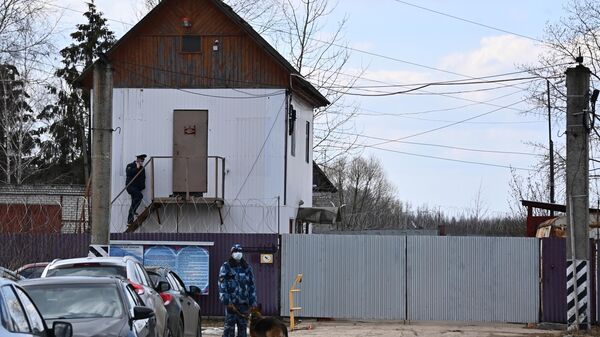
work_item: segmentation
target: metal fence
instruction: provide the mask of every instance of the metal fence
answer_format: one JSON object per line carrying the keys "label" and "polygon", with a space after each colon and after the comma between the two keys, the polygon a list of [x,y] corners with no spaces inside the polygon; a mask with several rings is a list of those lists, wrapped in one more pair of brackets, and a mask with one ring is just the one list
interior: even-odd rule
{"label": "metal fence", "polygon": [[297,315],[307,317],[357,318],[368,319],[448,320],[514,322],[537,322],[539,313],[539,245],[537,239],[515,238],[452,237],[412,237],[305,235],[282,235],[282,300],[281,315],[289,316],[288,288],[296,274],[303,273],[302,291],[297,296],[297,304],[303,308]]}
{"label": "metal fence", "polygon": [[482,321],[493,322],[534,322],[538,321],[539,305],[539,285],[538,281],[539,263],[539,249],[538,240],[526,238],[456,237],[408,237],[408,319],[413,320]]}
{"label": "metal fence", "polygon": [[318,317],[405,320],[405,237],[395,236],[306,235],[282,235],[282,299],[281,316],[289,316],[288,290],[297,274],[303,274],[303,279],[300,286],[302,290],[294,304],[304,309],[297,314],[307,317]]}
{"label": "metal fence", "polygon": [[15,269],[25,264],[37,262],[46,262],[58,258],[64,258],[81,257],[87,255],[90,238],[88,234],[59,234],[61,233],[47,234],[17,233],[19,234],[0,234],[0,266],[11,269]]}

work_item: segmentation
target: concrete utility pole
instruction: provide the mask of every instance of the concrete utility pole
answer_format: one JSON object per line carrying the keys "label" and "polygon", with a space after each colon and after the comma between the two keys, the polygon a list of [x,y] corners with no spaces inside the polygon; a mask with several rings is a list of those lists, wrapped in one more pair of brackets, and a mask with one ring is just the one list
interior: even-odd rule
{"label": "concrete utility pole", "polygon": [[[550,88],[550,82],[551,81],[547,80],[547,101],[548,115],[549,145],[549,149],[550,171],[549,176],[550,184],[550,203],[555,204],[555,189],[554,168],[554,149],[552,137],[552,129],[551,124],[552,120],[551,115],[551,111]],[[550,216],[554,216],[554,211],[550,210]]]}
{"label": "concrete utility pole", "polygon": [[92,139],[92,180],[91,184],[92,190],[92,200],[91,221],[92,229],[91,244],[96,245],[108,245],[109,241],[111,189],[111,161],[112,139],[112,102],[113,84],[112,69],[110,63],[106,58],[101,56],[99,60],[94,64],[93,75],[93,116]]}
{"label": "concrete utility pole", "polygon": [[588,139],[589,131],[589,95],[590,70],[581,64],[583,60],[579,59],[580,65],[566,70],[567,98],[567,116],[566,121],[567,149],[566,167],[567,217],[567,275],[567,317],[569,330],[588,329],[589,325],[589,311],[588,306],[590,293],[589,289],[588,272],[589,244],[589,173],[588,169],[589,145]]}

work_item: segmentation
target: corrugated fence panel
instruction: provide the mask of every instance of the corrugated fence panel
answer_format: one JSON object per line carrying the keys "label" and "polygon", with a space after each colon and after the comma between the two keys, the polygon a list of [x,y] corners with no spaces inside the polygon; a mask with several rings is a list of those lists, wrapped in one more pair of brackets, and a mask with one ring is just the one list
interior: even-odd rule
{"label": "corrugated fence panel", "polygon": [[[212,233],[112,233],[111,240],[174,241],[181,241],[214,242],[213,246],[203,247],[209,250],[209,294],[201,297],[200,303],[203,315],[208,316],[224,316],[224,307],[218,299],[218,274],[220,266],[230,257],[230,247],[237,242],[245,248],[244,256],[253,268],[257,290],[258,301],[264,315],[277,315],[279,308],[279,255],[276,251],[278,244],[278,236],[274,234],[234,234]],[[274,264],[260,264],[260,253],[274,253]]]}
{"label": "corrugated fence panel", "polygon": [[87,255],[90,238],[89,234],[43,234],[22,233],[18,234],[0,234],[0,266],[11,269],[15,269],[25,264],[37,262],[44,262],[51,261],[57,258],[64,258],[81,257]]}
{"label": "corrugated fence panel", "polygon": [[523,238],[449,237],[416,237],[408,237],[408,319],[413,320],[481,321],[496,322],[538,322],[539,312],[539,244],[537,239]]}
{"label": "corrugated fence panel", "polygon": [[295,296],[295,305],[304,308],[296,314],[303,317],[324,317],[358,319],[380,319],[399,320],[405,318],[405,236],[368,236],[283,234],[282,237],[281,316],[289,316],[289,308],[288,291],[298,273],[303,274],[303,280],[299,287],[302,291]]}

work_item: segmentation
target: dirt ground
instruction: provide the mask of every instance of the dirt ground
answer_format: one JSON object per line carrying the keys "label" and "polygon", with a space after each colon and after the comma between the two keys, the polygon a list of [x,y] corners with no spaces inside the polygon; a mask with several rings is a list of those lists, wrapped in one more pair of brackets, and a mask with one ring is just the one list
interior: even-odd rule
{"label": "dirt ground", "polygon": [[[299,326],[301,330],[291,332],[289,336],[300,337],[306,336],[325,337],[365,337],[369,336],[388,337],[402,337],[406,336],[431,337],[438,336],[455,337],[540,337],[563,336],[563,331],[535,329],[516,324],[486,324],[431,322],[412,322],[408,325],[401,322],[360,322],[338,321],[323,322],[311,321],[303,321]],[[203,331],[203,336],[222,336],[222,329],[216,325]]]}

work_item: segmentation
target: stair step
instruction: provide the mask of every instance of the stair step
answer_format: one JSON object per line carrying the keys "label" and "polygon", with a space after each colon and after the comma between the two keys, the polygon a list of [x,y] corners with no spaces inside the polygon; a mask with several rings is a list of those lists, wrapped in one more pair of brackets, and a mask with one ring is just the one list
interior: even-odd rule
{"label": "stair step", "polygon": [[139,228],[142,224],[149,216],[153,211],[161,207],[161,204],[157,203],[152,203],[144,209],[134,220],[132,224],[128,224],[126,231],[124,231],[128,233],[133,232]]}

